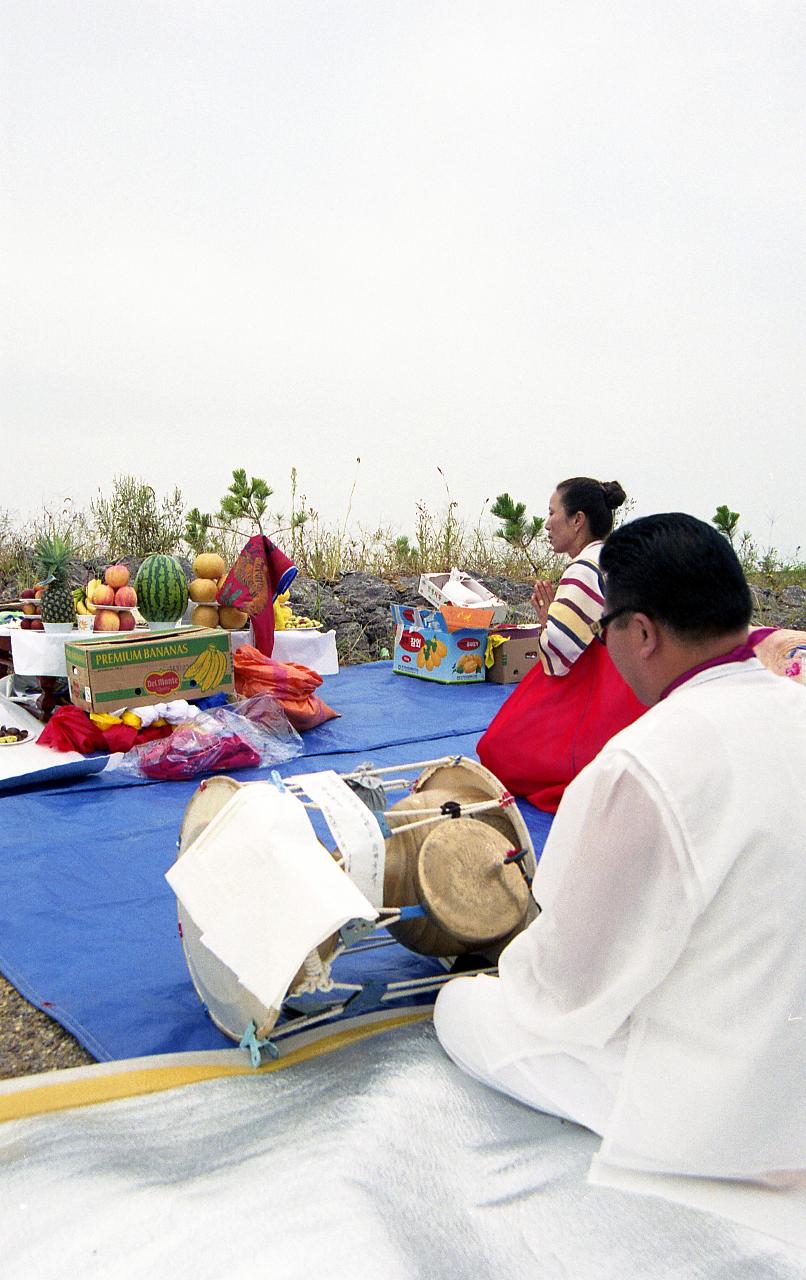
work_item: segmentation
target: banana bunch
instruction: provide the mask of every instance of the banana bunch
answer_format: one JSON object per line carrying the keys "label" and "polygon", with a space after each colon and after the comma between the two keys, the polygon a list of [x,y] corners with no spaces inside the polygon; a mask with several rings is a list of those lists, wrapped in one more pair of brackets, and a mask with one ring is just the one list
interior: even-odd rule
{"label": "banana bunch", "polygon": [[95,589],[104,585],[101,579],[96,578],[90,580],[83,589],[82,596],[84,606],[83,610],[79,610],[76,604],[76,611],[95,614],[97,610],[97,606],[92,603],[92,597]]}
{"label": "banana bunch", "polygon": [[431,672],[438,667],[448,651],[444,642],[435,637],[430,637],[424,643],[417,656],[417,667]]}
{"label": "banana bunch", "polygon": [[[129,726],[139,730],[142,723],[141,718],[130,710],[124,710],[120,716],[109,713],[97,713],[91,712],[89,717],[103,732],[120,724]],[[158,722],[153,723],[164,723],[164,721]]]}
{"label": "banana bunch", "polygon": [[222,680],[226,672],[227,661],[223,652],[211,643],[195,660],[185,673],[185,678],[194,681],[199,689],[205,691],[218,685]]}
{"label": "banana bunch", "polygon": [[90,610],[87,605],[85,599],[84,588],[78,587],[72,590],[72,596],[75,608],[76,614],[81,614],[85,615],[95,611],[94,608]]}

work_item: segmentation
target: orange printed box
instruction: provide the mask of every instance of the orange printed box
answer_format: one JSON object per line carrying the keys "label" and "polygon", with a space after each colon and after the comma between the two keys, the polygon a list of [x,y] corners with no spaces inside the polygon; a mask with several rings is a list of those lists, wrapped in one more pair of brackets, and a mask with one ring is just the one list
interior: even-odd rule
{"label": "orange printed box", "polygon": [[485,678],[485,651],[492,611],[447,606],[434,610],[395,604],[390,606],[395,626],[395,641],[392,671],[440,683],[462,684],[483,682]]}

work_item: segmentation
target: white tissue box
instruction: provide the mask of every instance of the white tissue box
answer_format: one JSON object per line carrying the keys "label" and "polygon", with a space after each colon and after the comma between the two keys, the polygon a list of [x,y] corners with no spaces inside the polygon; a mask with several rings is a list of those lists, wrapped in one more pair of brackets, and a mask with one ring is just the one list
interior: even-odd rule
{"label": "white tissue box", "polygon": [[[472,599],[462,600],[460,607],[473,607],[487,610],[492,609],[492,624],[497,625],[505,620],[508,610],[506,602],[495,596],[481,583],[462,571],[458,572],[458,584]],[[418,588],[419,594],[431,603],[439,607],[445,604],[460,604],[458,600],[451,600],[445,590],[448,583],[457,581],[457,573],[433,573],[421,575]]]}

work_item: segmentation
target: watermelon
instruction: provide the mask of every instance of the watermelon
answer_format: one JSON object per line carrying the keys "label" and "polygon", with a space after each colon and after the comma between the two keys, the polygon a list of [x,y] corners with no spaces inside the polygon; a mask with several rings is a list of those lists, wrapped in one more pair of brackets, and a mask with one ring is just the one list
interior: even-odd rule
{"label": "watermelon", "polygon": [[162,554],[154,554],[145,559],[138,570],[135,581],[139,609],[146,621],[174,623],[183,616],[188,604],[188,589],[184,572],[178,560],[174,557]]}

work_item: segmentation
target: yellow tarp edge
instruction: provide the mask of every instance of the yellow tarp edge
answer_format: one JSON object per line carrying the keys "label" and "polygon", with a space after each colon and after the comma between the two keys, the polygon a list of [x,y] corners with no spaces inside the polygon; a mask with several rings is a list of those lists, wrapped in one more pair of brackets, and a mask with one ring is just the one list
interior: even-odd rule
{"label": "yellow tarp edge", "polygon": [[337,1031],[287,1053],[255,1069],[245,1060],[244,1065],[188,1064],[134,1068],[130,1071],[120,1070],[120,1064],[109,1064],[115,1068],[108,1074],[100,1064],[95,1074],[36,1085],[33,1078],[30,1086],[0,1095],[0,1123],[36,1115],[160,1092],[187,1085],[232,1076],[262,1076],[334,1051],[371,1036],[431,1017],[433,1011],[429,1008],[369,1025]]}

